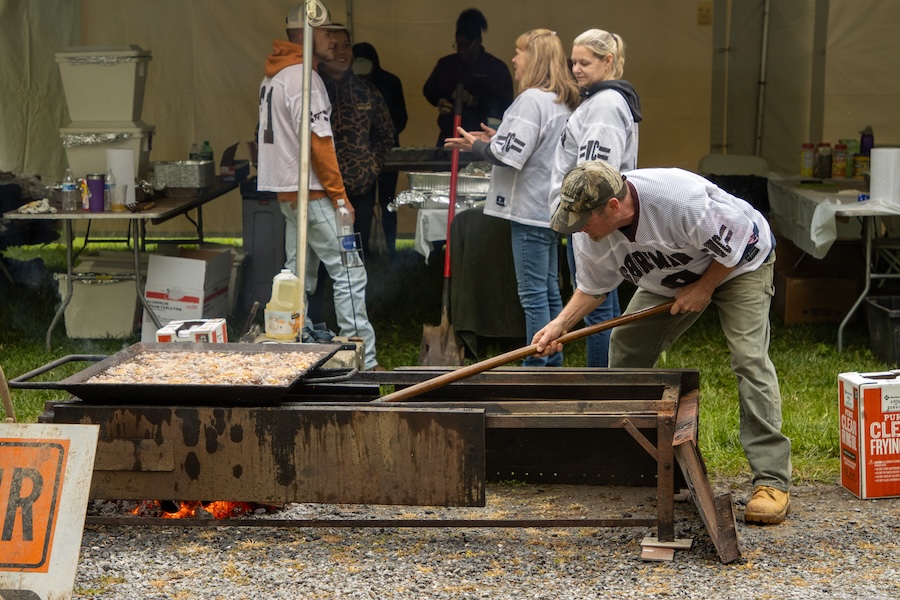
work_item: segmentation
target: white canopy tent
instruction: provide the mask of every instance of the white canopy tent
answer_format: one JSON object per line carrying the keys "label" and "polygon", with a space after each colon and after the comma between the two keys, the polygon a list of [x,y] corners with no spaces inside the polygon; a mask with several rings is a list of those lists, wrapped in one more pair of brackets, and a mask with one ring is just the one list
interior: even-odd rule
{"label": "white canopy tent", "polygon": [[[429,146],[434,143],[436,110],[422,98],[421,87],[437,59],[451,52],[455,20],[461,10],[475,5],[485,13],[490,26],[483,39],[488,52],[508,61],[517,35],[531,28],[546,27],[557,31],[567,48],[575,36],[591,26],[622,34],[627,44],[625,75],[642,95],[643,111],[639,165],[694,168],[708,151],[753,155],[757,148],[772,170],[797,172],[801,142],[856,137],[865,125],[873,126],[877,144],[900,143],[900,127],[895,110],[900,92],[900,44],[894,35],[900,18],[900,3],[871,0],[633,0],[629,2],[573,1],[550,4],[537,0],[482,0],[476,3],[427,0],[329,0],[334,19],[351,25],[354,41],[369,41],[378,49],[382,65],[402,79],[410,120],[400,139],[404,146]],[[152,51],[142,121],[155,126],[151,161],[184,159],[192,142],[209,139],[217,153],[235,142],[251,140],[256,124],[258,87],[272,39],[284,37],[284,20],[293,0],[262,0],[250,3],[231,0],[55,0],[0,0],[0,99],[0,170],[59,181],[67,163],[58,129],[70,124],[55,54],[71,46],[117,46],[133,44]],[[207,232],[232,236],[241,230],[240,196],[236,191],[204,212]]]}

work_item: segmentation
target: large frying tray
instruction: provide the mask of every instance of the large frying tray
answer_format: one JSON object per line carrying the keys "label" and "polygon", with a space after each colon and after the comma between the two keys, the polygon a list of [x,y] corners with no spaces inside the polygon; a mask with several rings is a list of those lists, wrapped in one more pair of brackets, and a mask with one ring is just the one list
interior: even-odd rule
{"label": "large frying tray", "polygon": [[[137,343],[111,356],[73,355],[59,359],[8,382],[12,388],[65,390],[85,401],[108,404],[199,405],[215,406],[254,405],[274,403],[291,388],[324,363],[342,348],[342,344],[247,344]],[[158,384],[88,383],[91,378],[111,367],[128,362],[140,354],[148,352],[182,353],[187,352],[215,352],[244,354],[267,353],[272,355],[273,364],[280,360],[280,355],[301,352],[317,355],[315,361],[308,369],[299,369],[294,379],[283,385],[223,385],[210,378],[209,384]],[[67,362],[99,360],[96,364],[58,382],[33,382],[29,380]],[[316,381],[331,380],[327,377]]]}

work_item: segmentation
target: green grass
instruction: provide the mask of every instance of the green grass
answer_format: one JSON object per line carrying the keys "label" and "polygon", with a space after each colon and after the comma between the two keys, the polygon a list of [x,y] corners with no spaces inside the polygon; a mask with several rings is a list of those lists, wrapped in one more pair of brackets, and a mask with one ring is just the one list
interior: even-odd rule
{"label": "green grass", "polygon": [[[852,324],[845,330],[843,354],[836,351],[837,324],[784,326],[774,318],[771,355],[780,377],[785,433],[792,439],[794,480],[834,482],[838,475],[838,425],[837,374],[848,371],[874,371],[888,368],[871,355],[864,320]],[[427,266],[408,241],[403,241],[394,261],[374,260],[369,262],[369,314],[377,332],[380,363],[388,369],[417,364],[423,324],[439,322],[442,267],[441,260],[433,260]],[[738,403],[735,379],[730,370],[727,350],[714,310],[710,310],[666,354],[659,367],[700,370],[701,387],[700,446],[707,466],[714,478],[746,475],[748,470],[738,438]],[[59,298],[53,280],[33,286],[12,285],[0,274],[0,363],[9,379],[70,354],[111,354],[136,342],[139,336],[122,340],[76,340],[66,338],[63,323],[55,329],[50,352],[44,346],[44,337]],[[38,419],[46,400],[66,398],[65,391],[12,390],[18,421],[32,422]],[[64,249],[59,243],[38,247],[9,248],[3,256],[23,260],[41,257],[51,271],[65,271]],[[566,365],[584,366],[584,342],[577,342],[567,347]],[[525,344],[517,340],[490,343],[487,354],[493,355]],[[54,371],[47,380],[65,377],[86,367],[84,363],[73,363]],[[247,315],[236,315],[229,323],[229,334],[234,338]],[[106,249],[123,249],[113,244]]]}

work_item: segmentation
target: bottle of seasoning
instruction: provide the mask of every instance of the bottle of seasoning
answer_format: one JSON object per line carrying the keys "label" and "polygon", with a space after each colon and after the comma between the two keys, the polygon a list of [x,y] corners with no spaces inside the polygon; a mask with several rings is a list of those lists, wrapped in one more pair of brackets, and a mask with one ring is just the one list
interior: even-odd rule
{"label": "bottle of seasoning", "polygon": [[834,148],[831,177],[845,177],[847,173],[847,161],[848,157],[846,144],[837,143]]}
{"label": "bottle of seasoning", "polygon": [[861,132],[860,145],[860,154],[864,156],[869,156],[871,150],[874,146],[874,136],[872,127],[867,125]]}
{"label": "bottle of seasoning", "polygon": [[832,148],[830,143],[820,142],[816,148],[816,161],[814,167],[814,177],[821,179],[826,179],[831,177],[832,167]]}
{"label": "bottle of seasoning", "polygon": [[800,168],[800,175],[804,177],[813,177],[815,159],[815,146],[811,142],[802,144]]}

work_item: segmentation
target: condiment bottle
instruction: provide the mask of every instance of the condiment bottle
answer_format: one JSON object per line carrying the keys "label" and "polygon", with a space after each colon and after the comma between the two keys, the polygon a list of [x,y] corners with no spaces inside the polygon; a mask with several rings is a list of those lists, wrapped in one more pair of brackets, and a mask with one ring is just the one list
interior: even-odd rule
{"label": "condiment bottle", "polygon": [[815,159],[815,146],[811,142],[802,144],[800,168],[800,175],[806,177],[813,177]]}
{"label": "condiment bottle", "polygon": [[832,148],[830,143],[820,142],[816,149],[816,161],[814,167],[814,177],[822,179],[830,178],[832,170]]}
{"label": "condiment bottle", "polygon": [[839,143],[835,145],[834,150],[832,164],[832,177],[845,177],[847,173],[847,160],[848,158],[846,145]]}
{"label": "condiment bottle", "polygon": [[867,125],[861,132],[860,145],[860,154],[864,156],[869,156],[871,150],[874,146],[874,136],[872,127]]}

